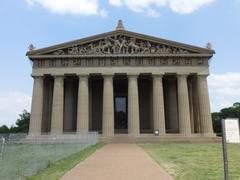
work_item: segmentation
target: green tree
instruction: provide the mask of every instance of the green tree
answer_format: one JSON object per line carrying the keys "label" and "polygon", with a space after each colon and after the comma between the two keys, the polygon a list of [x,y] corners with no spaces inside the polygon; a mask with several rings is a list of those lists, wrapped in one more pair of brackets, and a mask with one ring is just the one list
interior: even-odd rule
{"label": "green tree", "polygon": [[9,128],[5,125],[1,126],[0,129],[0,133],[27,133],[29,129],[30,115],[30,113],[26,111],[28,110],[22,110],[24,111],[20,114],[19,115],[19,119],[17,119],[16,124],[16,126],[12,126]]}
{"label": "green tree", "polygon": [[223,119],[222,114],[221,112],[215,112],[213,113],[212,114],[213,128],[214,132],[218,134],[222,133],[221,132],[221,119]]}
{"label": "green tree", "polygon": [[212,114],[213,128],[215,133],[220,133],[222,132],[221,127],[221,121],[222,119],[231,118],[236,118],[240,119],[240,103],[238,102],[237,102],[233,104],[233,106],[221,109],[220,112],[213,112]]}
{"label": "green tree", "polygon": [[240,102],[237,102],[232,105],[235,107],[240,107]]}
{"label": "green tree", "polygon": [[19,114],[20,118],[18,120],[17,118],[16,125],[16,129],[15,127],[10,129],[12,129],[12,131],[15,131],[15,133],[19,133],[19,132],[23,133],[27,133],[29,129],[30,115],[30,113],[25,110],[24,109],[22,114]]}
{"label": "green tree", "polygon": [[7,134],[9,133],[9,128],[5,125],[4,125],[0,127],[0,133]]}

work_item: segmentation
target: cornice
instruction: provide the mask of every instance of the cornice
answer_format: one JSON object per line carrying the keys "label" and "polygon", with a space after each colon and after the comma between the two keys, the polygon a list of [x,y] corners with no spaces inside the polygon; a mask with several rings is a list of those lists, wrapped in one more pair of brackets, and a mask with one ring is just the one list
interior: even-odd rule
{"label": "cornice", "polygon": [[[141,34],[134,32],[123,30],[114,30],[116,31],[112,31],[92,36],[76,40],[63,43],[48,47],[35,50],[27,52],[27,54],[26,54],[30,59],[34,57],[38,58],[38,56],[42,56],[44,54],[59,50],[59,49],[68,48],[72,46],[80,45],[81,44],[90,43],[94,41],[99,41],[107,37],[119,35],[134,37],[147,41],[150,41],[154,43],[159,43],[168,46],[173,46],[177,48],[181,48],[189,51],[193,51],[200,55],[202,54],[206,56],[212,56],[215,52],[216,51],[205,48],[195,46],[187,44],[177,42],[160,38],[147,35]],[[88,56],[92,57],[93,56],[97,56],[101,57],[102,56],[106,56],[106,54],[94,54],[90,55],[78,55],[82,57],[84,56]],[[118,54],[107,54],[107,56],[128,56],[130,55],[124,54],[125,55]],[[135,54],[134,54],[130,56],[136,56]],[[60,56],[64,57],[63,55]],[[159,56],[159,54],[156,55]],[[153,55],[152,53],[151,56]]]}

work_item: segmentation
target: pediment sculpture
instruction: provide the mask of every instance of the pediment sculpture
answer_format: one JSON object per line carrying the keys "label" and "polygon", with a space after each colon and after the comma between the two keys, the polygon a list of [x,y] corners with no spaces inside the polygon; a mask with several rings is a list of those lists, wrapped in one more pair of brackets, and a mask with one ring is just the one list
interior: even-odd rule
{"label": "pediment sculpture", "polygon": [[83,44],[75,45],[65,48],[51,52],[51,54],[56,55],[80,55],[101,54],[130,54],[128,55],[135,54],[186,54],[193,53],[188,50],[176,47],[166,45],[141,39],[135,37],[131,37],[123,35],[114,35],[116,36],[111,36],[98,40]]}

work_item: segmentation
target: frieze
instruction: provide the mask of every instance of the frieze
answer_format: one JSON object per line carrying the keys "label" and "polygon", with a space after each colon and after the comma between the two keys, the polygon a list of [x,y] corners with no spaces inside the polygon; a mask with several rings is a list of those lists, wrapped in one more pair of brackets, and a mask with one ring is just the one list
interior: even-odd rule
{"label": "frieze", "polygon": [[76,58],[70,59],[56,59],[38,60],[34,60],[33,67],[34,68],[43,68],[64,67],[103,67],[108,66],[106,67],[117,66],[208,66],[208,59],[206,58],[156,58],[152,57],[153,58],[101,58],[103,59],[95,58],[86,58],[74,59]]}
{"label": "frieze", "polygon": [[135,54],[186,54],[195,53],[188,50],[182,48],[161,44],[154,42],[124,35],[114,35],[116,36],[112,36],[106,37],[102,39],[87,43],[78,45],[74,45],[66,48],[60,49],[50,52],[44,55],[60,55],[58,56],[65,55],[99,55],[103,54],[107,55],[114,54],[130,54],[128,55]]}

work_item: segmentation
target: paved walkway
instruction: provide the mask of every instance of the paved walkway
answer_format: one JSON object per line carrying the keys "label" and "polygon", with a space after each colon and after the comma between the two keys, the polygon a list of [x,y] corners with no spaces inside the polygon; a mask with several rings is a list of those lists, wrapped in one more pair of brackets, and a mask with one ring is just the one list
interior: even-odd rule
{"label": "paved walkway", "polygon": [[148,155],[139,147],[135,144],[107,144],[85,160],[80,163],[61,178],[61,180],[173,180],[173,178],[168,174]]}

